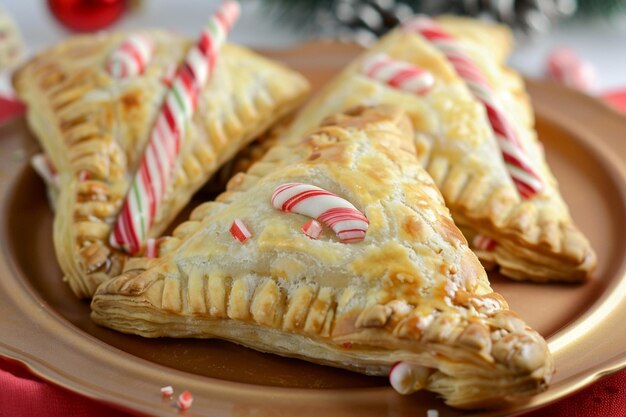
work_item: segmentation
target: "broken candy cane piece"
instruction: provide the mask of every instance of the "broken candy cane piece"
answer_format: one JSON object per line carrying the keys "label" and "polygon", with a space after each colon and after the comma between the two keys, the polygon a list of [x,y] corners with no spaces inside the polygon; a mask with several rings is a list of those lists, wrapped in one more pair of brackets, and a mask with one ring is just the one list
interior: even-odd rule
{"label": "broken candy cane piece", "polygon": [[322,227],[320,223],[315,220],[309,220],[309,221],[305,223],[302,227],[302,232],[307,236],[312,239],[318,239],[322,232]]}
{"label": "broken candy cane piece", "polygon": [[272,196],[271,202],[275,208],[283,211],[296,213],[308,216],[325,224],[334,231],[342,242],[347,243],[359,242],[363,240],[368,229],[369,223],[368,219],[348,201],[324,189],[312,185],[300,183],[287,183],[277,187]]}
{"label": "broken candy cane piece", "polygon": [[190,391],[184,390],[179,396],[177,402],[177,404],[178,408],[182,411],[187,410],[192,407],[191,406],[193,402],[193,396]]}
{"label": "broken candy cane piece", "polygon": [[243,243],[251,237],[251,233],[250,232],[241,219],[235,219],[232,224],[230,229],[230,233],[231,233],[233,237],[241,243]]}
{"label": "broken candy cane piece", "polygon": [[362,73],[368,77],[381,83],[400,90],[419,95],[425,95],[431,90],[434,84],[435,80],[431,72],[419,67],[406,62],[393,59],[386,55],[379,53],[366,58],[362,67]]}
{"label": "broken candy cane piece", "polygon": [[406,362],[398,362],[390,369],[389,379],[391,386],[399,393],[404,395],[412,393],[426,387],[428,378],[431,373],[431,369],[418,365],[410,364]]}
{"label": "broken candy cane piece", "polygon": [[174,391],[172,386],[165,386],[159,389],[163,397],[169,398],[170,397],[173,395]]}
{"label": "broken candy cane piece", "polygon": [[549,55],[547,62],[547,73],[548,77],[572,88],[587,92],[592,91],[595,83],[596,75],[593,66],[588,62],[583,60],[575,54],[573,50],[564,47],[554,48]]}
{"label": "broken candy cane piece", "polygon": [[484,251],[490,252],[494,251],[498,243],[493,239],[485,235],[477,234],[472,241],[474,248]]}

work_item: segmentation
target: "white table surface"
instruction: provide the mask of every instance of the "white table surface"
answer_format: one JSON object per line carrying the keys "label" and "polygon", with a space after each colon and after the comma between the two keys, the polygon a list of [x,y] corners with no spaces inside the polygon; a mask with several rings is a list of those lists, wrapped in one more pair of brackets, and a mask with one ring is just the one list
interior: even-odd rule
{"label": "white table surface", "polygon": [[[626,88],[626,13],[608,20],[596,21],[572,21],[562,24],[548,34],[532,39],[521,39],[510,61],[512,66],[528,76],[539,77],[543,75],[546,58],[551,49],[557,46],[566,46],[571,48],[582,58],[588,61],[595,67],[597,74],[596,93]],[[141,27],[165,27],[193,37],[220,0],[143,0],[138,10],[128,13],[113,25],[110,29],[127,29]],[[306,39],[308,34],[296,32],[286,24],[280,24],[268,16],[261,0],[245,0],[241,18],[229,38],[235,42],[255,47],[285,47]],[[28,52],[32,53],[56,42],[71,34],[50,15],[45,0],[4,0],[1,5],[14,18],[21,30]],[[10,90],[7,73],[0,76],[0,92]]]}

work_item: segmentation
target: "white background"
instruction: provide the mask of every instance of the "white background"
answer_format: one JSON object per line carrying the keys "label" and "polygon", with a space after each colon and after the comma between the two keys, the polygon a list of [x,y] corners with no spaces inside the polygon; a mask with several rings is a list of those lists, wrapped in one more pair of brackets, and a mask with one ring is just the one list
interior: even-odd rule
{"label": "white background", "polygon": [[[582,58],[588,61],[595,67],[597,75],[596,92],[626,88],[626,14],[607,20],[591,22],[571,21],[561,25],[549,34],[532,39],[520,39],[517,49],[511,58],[511,65],[530,77],[539,77],[543,75],[546,57],[554,46],[569,46]],[[122,17],[111,29],[124,29],[140,27],[165,27],[194,37],[220,0],[143,0],[137,10]],[[285,47],[307,38],[307,34],[295,31],[285,23],[279,24],[268,16],[261,0],[246,0],[241,18],[230,36],[231,40],[251,46],[268,47]],[[28,53],[33,52],[57,42],[70,34],[49,13],[46,0],[6,0],[1,4],[20,26]],[[6,90],[8,77],[5,73],[0,82],[0,90]]]}

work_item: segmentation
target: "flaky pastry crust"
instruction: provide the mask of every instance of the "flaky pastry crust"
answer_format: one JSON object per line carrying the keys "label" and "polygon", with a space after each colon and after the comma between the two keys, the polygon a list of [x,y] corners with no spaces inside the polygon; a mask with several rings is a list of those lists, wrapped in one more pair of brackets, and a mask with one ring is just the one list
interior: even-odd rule
{"label": "flaky pastry crust", "polygon": [[[244,174],[239,174],[230,181],[227,191],[215,201],[200,205],[163,245],[158,259],[132,259],[120,276],[100,286],[92,301],[92,318],[100,324],[120,331],[150,337],[222,338],[259,350],[376,375],[386,375],[394,363],[401,360],[427,369],[422,387],[440,394],[451,406],[469,408],[489,406],[520,399],[544,389],[553,372],[553,363],[544,339],[510,311],[504,299],[490,288],[485,271],[454,224],[433,181],[417,162],[411,124],[398,108],[354,108],[350,113],[331,117],[319,129],[297,142],[276,145]],[[270,202],[275,187],[287,182],[301,182],[321,187],[353,203],[370,221],[364,242],[347,244],[339,241],[327,228],[319,239],[311,239],[300,231],[307,217],[275,209]],[[242,244],[231,236],[228,229],[236,218],[247,224],[252,236]]]}
{"label": "flaky pastry crust", "polygon": [[[280,140],[287,142],[296,140],[312,129],[326,116],[357,105],[386,103],[399,105],[407,111],[415,129],[415,140],[419,161],[432,177],[441,191],[457,225],[468,234],[468,240],[478,233],[496,240],[498,244],[494,251],[486,251],[473,247],[485,265],[499,265],[502,273],[514,279],[541,281],[581,281],[589,276],[596,264],[596,256],[588,241],[575,225],[559,192],[558,185],[547,164],[535,131],[532,109],[521,77],[503,64],[512,44],[510,33],[503,27],[470,19],[443,16],[437,22],[458,40],[479,67],[497,94],[503,108],[507,112],[523,146],[545,183],[543,192],[526,201],[520,197],[506,169],[499,147],[489,124],[484,107],[472,95],[467,86],[444,55],[420,35],[397,29],[385,37],[344,70],[304,108]],[[436,80],[434,86],[428,94],[420,96],[389,87],[361,74],[362,60],[377,53],[384,53],[397,60],[409,62],[431,72]]]}
{"label": "flaky pastry crust", "polygon": [[[28,103],[28,121],[59,174],[59,194],[54,224],[54,242],[58,259],[67,281],[78,297],[90,297],[99,283],[121,272],[126,256],[111,249],[107,244],[112,225],[123,202],[168,87],[168,78],[182,61],[191,42],[170,32],[154,31],[142,32],[153,39],[156,49],[143,74],[122,80],[112,78],[105,69],[107,57],[129,34],[119,33],[75,37],[38,55],[22,67],[14,77],[14,85],[21,99]],[[296,73],[240,47],[228,44],[223,47],[214,74],[199,96],[198,106],[184,138],[173,175],[149,233],[152,237],[160,235],[195,192],[225,161],[299,103],[308,90],[308,83]]]}

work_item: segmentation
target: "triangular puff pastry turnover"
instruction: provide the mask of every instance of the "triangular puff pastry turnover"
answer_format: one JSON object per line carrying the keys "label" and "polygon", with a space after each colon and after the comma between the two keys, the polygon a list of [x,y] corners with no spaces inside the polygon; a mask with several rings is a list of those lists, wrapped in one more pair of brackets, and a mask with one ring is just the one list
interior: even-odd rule
{"label": "triangular puff pastry turnover", "polygon": [[[89,297],[101,282],[121,272],[126,255],[109,247],[109,235],[139,164],[172,79],[192,42],[166,31],[146,31],[138,34],[121,33],[76,37],[38,55],[16,73],[14,83],[20,98],[28,104],[28,121],[58,173],[59,194],[54,223],[54,243],[58,259],[66,279],[78,297]],[[160,235],[200,186],[242,147],[295,107],[308,92],[308,83],[299,74],[235,45],[227,44],[222,47],[211,77],[198,96],[196,109],[185,131],[168,186],[154,216],[154,222],[147,235],[153,237]],[[134,42],[135,52],[121,62],[127,65],[113,73],[108,61],[127,42]],[[137,45],[137,37],[148,40],[153,49],[151,55],[147,45]],[[140,69],[141,73],[130,74],[132,69]]]}
{"label": "triangular puff pastry turnover", "polygon": [[124,332],[149,337],[221,338],[263,351],[376,375],[387,375],[394,363],[401,362],[415,368],[411,388],[422,387],[440,394],[448,404],[459,407],[481,407],[534,394],[545,387],[553,372],[552,359],[543,338],[509,310],[503,297],[491,290],[485,271],[454,224],[432,179],[418,164],[409,121],[398,108],[361,108],[327,119],[320,128],[297,143],[275,147],[246,173],[236,176],[220,199],[196,207],[190,221],[179,226],[160,258],[133,259],[123,274],[100,286],[92,301],[92,318],[99,324]]}
{"label": "triangular puff pastry turnover", "polygon": [[502,273],[514,279],[579,281],[585,279],[595,267],[596,257],[588,241],[574,224],[559,192],[558,185],[547,164],[535,131],[532,109],[522,81],[518,75],[503,64],[511,45],[510,33],[503,27],[470,19],[446,17],[435,20],[420,17],[387,35],[342,72],[303,109],[281,140],[297,140],[326,116],[360,104],[392,103],[405,108],[414,126],[419,161],[433,178],[456,222],[485,266],[498,264]]}

